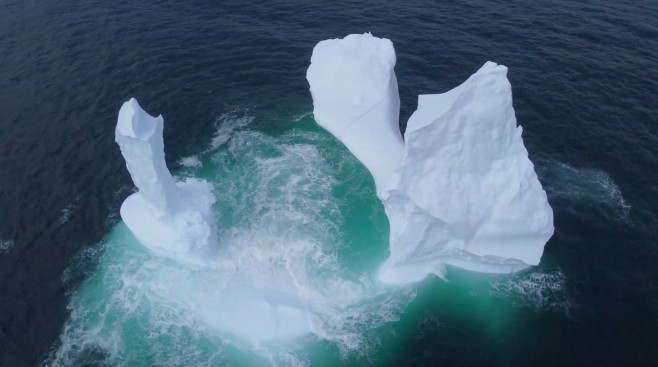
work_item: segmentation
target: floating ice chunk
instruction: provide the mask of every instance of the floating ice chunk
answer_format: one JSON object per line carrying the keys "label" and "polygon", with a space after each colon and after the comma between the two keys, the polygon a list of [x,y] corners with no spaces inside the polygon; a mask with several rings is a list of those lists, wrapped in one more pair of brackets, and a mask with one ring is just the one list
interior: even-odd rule
{"label": "floating ice chunk", "polygon": [[330,132],[348,148],[370,171],[375,181],[379,193],[385,189],[384,185],[399,165],[403,155],[403,143],[399,128],[399,100],[397,80],[394,71],[396,60],[395,52],[391,40],[373,37],[370,33],[360,35],[350,35],[344,38],[321,41],[315,46],[307,73],[307,77],[314,103],[314,117],[321,126]]}
{"label": "floating ice chunk", "polygon": [[164,157],[163,130],[163,116],[152,117],[143,110],[133,97],[121,107],[115,132],[115,140],[119,145],[132,179],[139,191],[128,197],[121,206],[121,217],[133,234],[145,245],[158,253],[177,258],[191,260],[201,259],[213,250],[216,240],[211,208],[215,200],[210,183],[201,180],[189,179],[184,182],[175,182],[166,166]]}
{"label": "floating ice chunk", "polygon": [[418,110],[409,119],[404,143],[399,142],[397,133],[399,100],[393,69],[396,57],[390,41],[366,35],[349,35],[343,40],[322,41],[315,47],[307,76],[311,88],[316,121],[344,143],[369,170],[375,179],[378,194],[384,205],[390,224],[390,256],[381,269],[380,280],[389,283],[407,283],[419,281],[429,274],[441,275],[446,264],[480,272],[497,273],[513,272],[539,263],[545,244],[553,234],[553,214],[523,143],[512,105],[511,87],[506,77],[507,68],[488,62],[462,85],[444,94],[419,96]]}

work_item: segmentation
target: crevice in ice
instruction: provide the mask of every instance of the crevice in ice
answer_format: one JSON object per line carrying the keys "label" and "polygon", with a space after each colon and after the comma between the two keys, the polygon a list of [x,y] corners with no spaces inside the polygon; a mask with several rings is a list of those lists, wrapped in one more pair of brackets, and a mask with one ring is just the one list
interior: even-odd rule
{"label": "crevice in ice", "polygon": [[381,100],[376,103],[370,108],[357,117],[351,122],[345,125],[345,126],[340,133],[340,135],[341,135],[345,132],[354,124],[365,117],[366,115],[370,113],[374,110],[385,101],[390,97],[388,96],[384,96]]}

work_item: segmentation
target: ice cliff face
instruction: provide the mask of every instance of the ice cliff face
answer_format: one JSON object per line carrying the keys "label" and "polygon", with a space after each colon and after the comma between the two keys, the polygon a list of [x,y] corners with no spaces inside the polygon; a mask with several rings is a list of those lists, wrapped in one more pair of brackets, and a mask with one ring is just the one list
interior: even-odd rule
{"label": "ice cliff face", "polygon": [[166,166],[164,156],[163,131],[163,120],[161,116],[155,118],[147,114],[133,98],[123,104],[119,113],[115,134],[115,140],[119,145],[130,174],[139,191],[128,197],[123,203],[120,211],[122,219],[133,233],[144,245],[161,254],[181,259],[198,262],[214,250],[216,239],[211,207],[215,200],[211,185],[205,181],[192,179],[182,182],[175,182]]}
{"label": "ice cliff face", "polygon": [[381,268],[380,279],[388,283],[407,283],[419,281],[429,274],[442,275],[444,266],[451,265],[478,272],[499,273],[513,272],[539,263],[545,244],[553,234],[553,214],[523,143],[512,105],[511,87],[506,77],[506,67],[489,62],[460,86],[446,93],[419,96],[418,110],[409,119],[403,144],[398,130],[399,100],[394,72],[395,56],[391,41],[364,34],[320,42],[314,50],[307,76],[313,98],[316,121],[344,143],[371,172],[390,223],[390,257]]}
{"label": "ice cliff face", "polygon": [[[211,185],[203,180],[189,179],[183,182],[175,182],[166,166],[163,145],[163,120],[161,116],[154,118],[143,111],[135,99],[130,99],[121,107],[115,132],[115,140],[119,145],[132,179],[139,191],[128,197],[121,206],[120,214],[124,222],[141,243],[159,255],[175,259],[180,262],[201,265],[197,269],[213,269],[219,273],[227,267],[237,266],[216,255],[217,234],[211,206],[215,201]],[[220,282],[209,288],[195,283],[168,294],[169,286],[165,288],[164,299],[172,298],[177,305],[186,304],[204,324],[235,335],[254,344],[279,338],[291,338],[310,333],[312,329],[307,304],[299,295],[287,289],[279,289],[276,284],[266,288],[243,280],[229,286]]]}

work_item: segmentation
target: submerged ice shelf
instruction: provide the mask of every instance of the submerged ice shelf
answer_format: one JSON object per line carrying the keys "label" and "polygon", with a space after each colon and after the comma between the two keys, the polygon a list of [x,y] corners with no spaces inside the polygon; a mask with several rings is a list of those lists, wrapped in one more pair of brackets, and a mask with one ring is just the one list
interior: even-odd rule
{"label": "submerged ice shelf", "polygon": [[380,280],[386,283],[405,284],[421,280],[429,274],[442,275],[446,264],[477,272],[498,273],[514,272],[539,263],[545,244],[553,233],[553,214],[521,138],[522,127],[517,127],[512,102],[511,87],[506,77],[507,67],[488,62],[460,86],[446,93],[419,96],[418,108],[409,120],[403,143],[399,130],[399,99],[394,69],[396,57],[391,41],[366,34],[322,41],[314,48],[307,76],[313,100],[315,120],[344,144],[371,172],[390,223],[390,256],[380,270]]}

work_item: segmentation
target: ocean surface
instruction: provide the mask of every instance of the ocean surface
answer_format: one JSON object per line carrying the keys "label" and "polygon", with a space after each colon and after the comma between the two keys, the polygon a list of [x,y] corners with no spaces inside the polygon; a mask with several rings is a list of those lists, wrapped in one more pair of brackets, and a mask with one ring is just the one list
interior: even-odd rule
{"label": "ocean surface", "polygon": [[[658,80],[658,2],[649,0],[371,1],[245,1],[0,0],[0,366],[365,366],[658,366]],[[417,94],[440,93],[457,86],[488,60],[506,65],[524,141],[555,213],[555,230],[539,266],[514,276],[482,276],[449,268],[446,279],[430,278],[411,286],[390,288],[377,283],[375,273],[388,251],[388,223],[369,173],[341,144],[315,124],[305,74],[313,47],[319,40],[366,32],[394,41],[402,107],[401,131],[416,106]],[[118,110],[132,96],[151,114],[163,114],[166,160],[174,176],[204,178],[214,185],[222,239],[231,267],[216,271],[195,269],[154,255],[136,241],[117,215],[120,204],[134,189],[113,136]],[[318,333],[294,340],[254,345],[204,324],[194,311],[228,279],[269,281],[288,278],[324,306],[314,316]]]}

